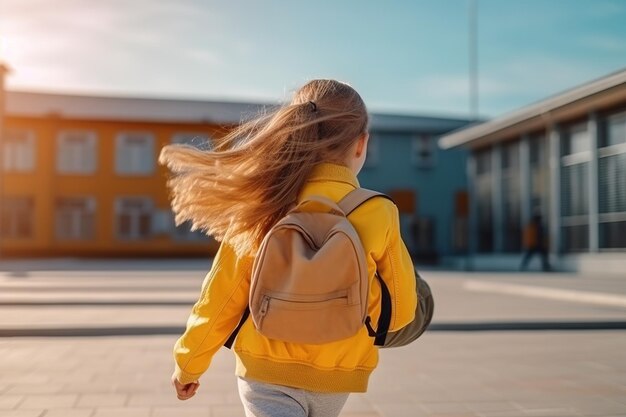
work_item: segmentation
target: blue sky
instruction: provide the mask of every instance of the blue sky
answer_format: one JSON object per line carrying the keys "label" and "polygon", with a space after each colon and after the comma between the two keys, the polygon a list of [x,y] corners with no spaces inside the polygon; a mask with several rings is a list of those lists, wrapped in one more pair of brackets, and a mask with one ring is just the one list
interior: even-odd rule
{"label": "blue sky", "polygon": [[[292,91],[312,77],[335,78],[349,82],[360,92],[371,110],[376,111],[464,116],[469,114],[468,83],[468,0],[394,1],[321,0],[311,1],[266,0],[262,1],[123,0],[0,0],[0,57],[14,69],[7,82],[10,89],[141,96],[267,101],[286,100]],[[592,79],[626,67],[626,0],[478,0],[480,107],[482,116],[495,116]]]}

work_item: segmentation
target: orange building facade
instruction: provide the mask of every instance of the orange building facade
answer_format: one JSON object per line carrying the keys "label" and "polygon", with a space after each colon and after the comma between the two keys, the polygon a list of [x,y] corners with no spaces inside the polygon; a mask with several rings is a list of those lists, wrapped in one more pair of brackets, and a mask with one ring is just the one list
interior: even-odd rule
{"label": "orange building facade", "polygon": [[[6,95],[6,114],[0,140],[0,257],[192,257],[213,256],[219,244],[199,231],[191,232],[189,224],[175,226],[166,185],[168,171],[156,162],[161,149],[170,143],[186,143],[205,149],[242,121],[258,114],[266,104],[206,101],[69,95],[8,91]],[[438,136],[467,124],[466,120],[412,115],[370,114],[368,160],[359,177],[362,186],[386,192],[394,197],[400,209],[402,230],[413,254],[434,259],[439,255],[459,252],[462,231],[455,226],[466,215],[459,211],[455,196],[465,189],[465,151],[440,152],[434,144]]]}
{"label": "orange building facade", "polygon": [[211,140],[222,136],[244,113],[253,111],[256,105],[231,103],[70,96],[8,92],[4,128],[0,223],[0,257],[78,256],[83,257],[116,256],[134,257],[143,256],[210,256],[216,251],[217,243],[199,231],[191,232],[188,223],[175,228],[166,187],[167,170],[156,162],[161,148],[170,143],[190,143],[201,147],[210,145]]}

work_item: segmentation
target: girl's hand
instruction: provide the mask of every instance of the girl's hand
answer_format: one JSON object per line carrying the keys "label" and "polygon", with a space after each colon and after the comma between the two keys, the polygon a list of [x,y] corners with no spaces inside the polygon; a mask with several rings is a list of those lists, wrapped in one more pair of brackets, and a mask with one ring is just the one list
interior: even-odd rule
{"label": "girl's hand", "polygon": [[177,398],[182,401],[186,400],[194,396],[201,382],[197,381],[187,384],[183,384],[178,381],[174,373],[171,380],[172,384],[176,391]]}

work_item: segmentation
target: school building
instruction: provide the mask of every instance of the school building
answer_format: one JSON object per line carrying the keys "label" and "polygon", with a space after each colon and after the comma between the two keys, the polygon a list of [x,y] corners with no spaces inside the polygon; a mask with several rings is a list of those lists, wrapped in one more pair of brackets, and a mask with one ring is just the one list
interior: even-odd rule
{"label": "school building", "polygon": [[[470,247],[472,267],[478,269],[518,268],[522,249],[522,231],[533,215],[540,214],[549,233],[548,242],[551,261],[557,269],[602,272],[623,272],[626,265],[626,69],[584,84],[497,118],[444,135],[439,142],[443,149],[468,149],[467,169],[470,186]],[[452,264],[462,265],[466,260],[453,257],[447,260]]]}
{"label": "school building", "polygon": [[[165,184],[168,171],[156,162],[160,149],[168,143],[189,143],[202,147],[213,139],[221,136],[244,118],[256,114],[264,104],[141,98],[104,97],[7,91],[5,120],[2,141],[3,166],[0,182],[0,257],[79,257],[208,256],[215,252],[217,243],[186,225],[175,227]],[[389,193],[396,199],[402,213],[403,228],[407,245],[417,254],[430,259],[462,250],[467,201],[464,150],[442,151],[436,146],[439,135],[467,124],[466,120],[398,115],[372,114],[370,155],[360,177],[361,185]]]}

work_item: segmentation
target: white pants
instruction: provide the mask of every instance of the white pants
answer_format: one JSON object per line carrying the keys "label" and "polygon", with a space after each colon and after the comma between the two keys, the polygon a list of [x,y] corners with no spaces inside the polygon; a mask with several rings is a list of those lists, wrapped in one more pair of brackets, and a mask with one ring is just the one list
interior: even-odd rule
{"label": "white pants", "polygon": [[338,417],[350,393],[322,393],[266,383],[238,377],[238,384],[239,392],[247,417]]}

